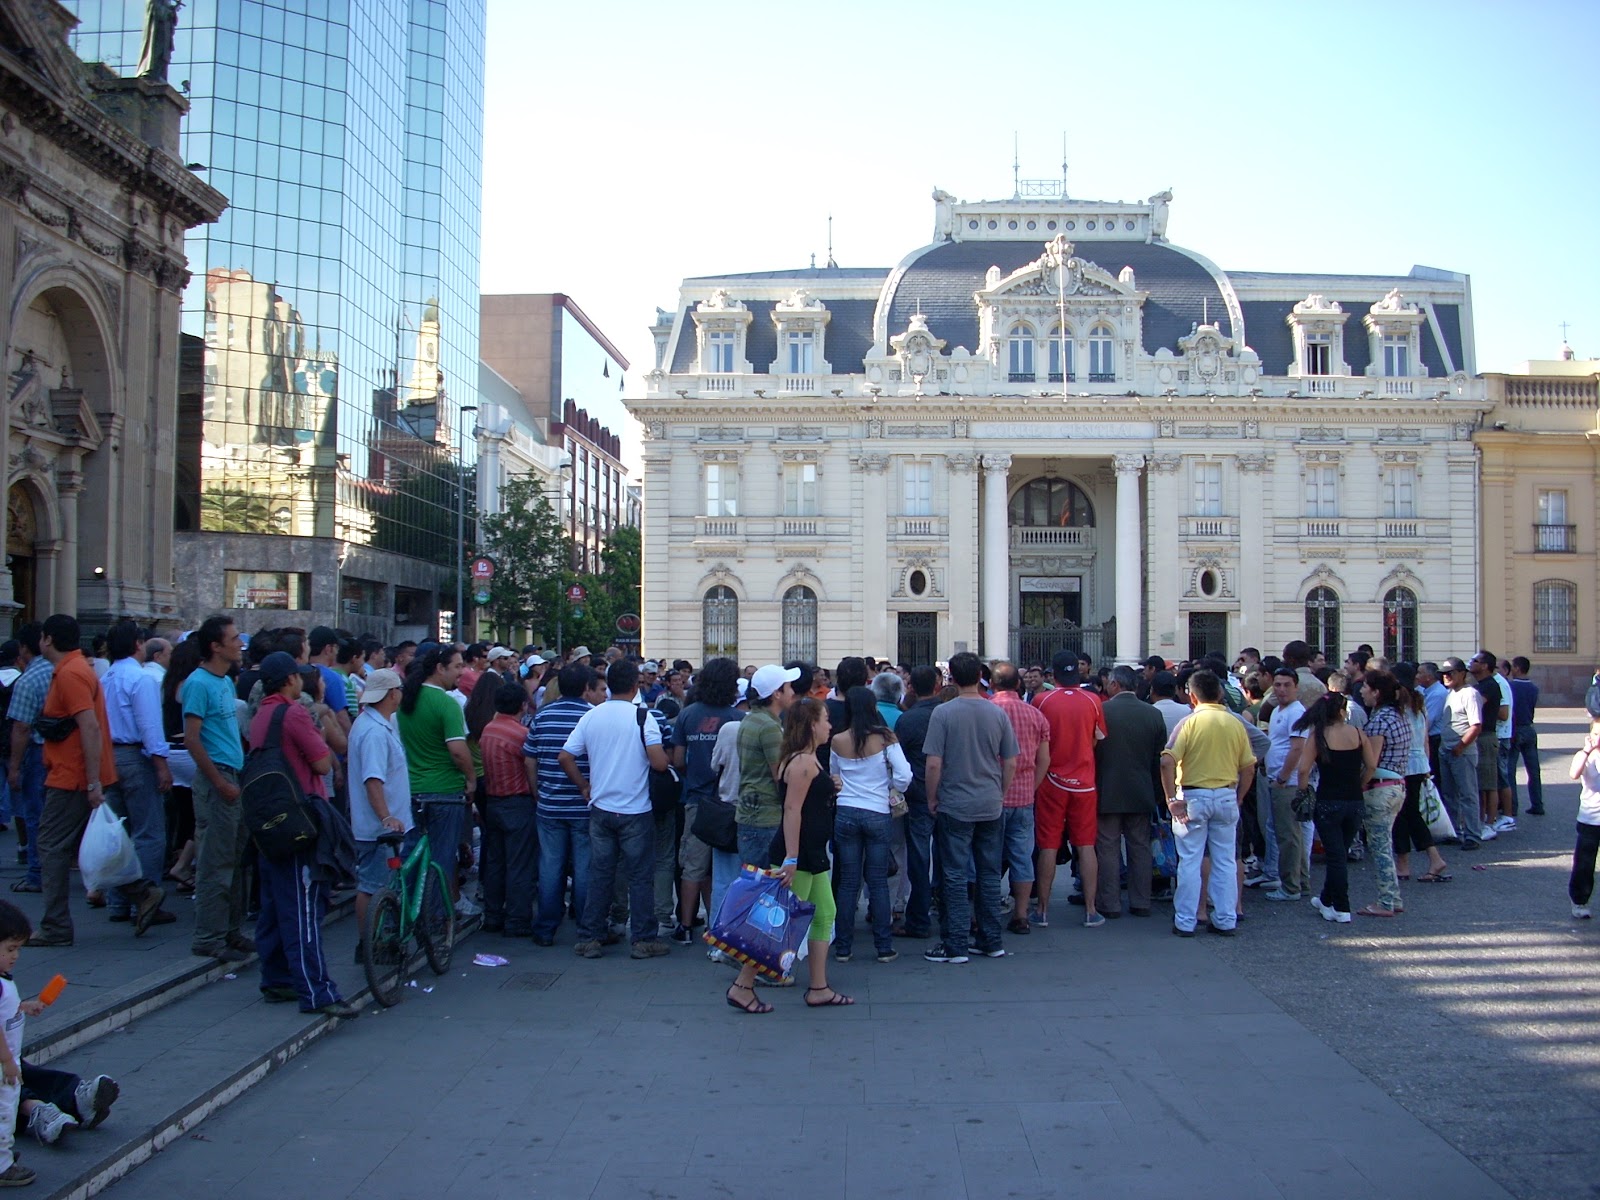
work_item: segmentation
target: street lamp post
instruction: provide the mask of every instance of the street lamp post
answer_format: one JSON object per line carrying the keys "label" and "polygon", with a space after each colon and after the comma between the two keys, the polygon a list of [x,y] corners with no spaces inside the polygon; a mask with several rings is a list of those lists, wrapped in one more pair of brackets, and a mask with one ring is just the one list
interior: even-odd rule
{"label": "street lamp post", "polygon": [[458,471],[456,541],[456,590],[453,640],[459,640],[464,630],[465,519],[466,486],[464,456],[465,417],[469,414],[476,414],[479,408],[475,405],[464,405],[459,408],[457,426],[457,467]]}
{"label": "street lamp post", "polygon": [[[559,480],[554,491],[556,499],[556,519],[558,528],[562,528],[562,507],[566,489],[573,477],[575,467],[569,454],[561,460],[558,467]],[[556,652],[559,657],[563,652],[563,621],[567,600],[564,592],[558,601],[556,617]],[[568,559],[570,566],[570,553]]]}

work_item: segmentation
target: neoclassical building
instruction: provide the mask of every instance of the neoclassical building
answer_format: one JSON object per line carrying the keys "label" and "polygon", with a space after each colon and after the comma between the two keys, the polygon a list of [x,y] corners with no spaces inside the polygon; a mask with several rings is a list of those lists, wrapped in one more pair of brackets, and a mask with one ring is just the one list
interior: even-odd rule
{"label": "neoclassical building", "polygon": [[77,19],[54,0],[5,5],[0,15],[0,334],[6,365],[6,502],[1,519],[9,568],[0,574],[0,618],[9,623],[61,611],[78,614],[91,628],[125,614],[153,623],[178,619],[173,566],[174,461],[179,357],[179,297],[189,277],[183,248],[186,229],[216,219],[226,200],[187,169],[177,150],[185,99],[164,81],[120,78],[101,67],[86,67],[68,50],[67,35]]}
{"label": "neoclassical building", "polygon": [[965,203],[936,190],[933,238],[890,269],[824,267],[687,278],[672,311],[657,310],[655,366],[629,407],[644,424],[644,632],[646,652],[700,658],[725,651],[745,662],[869,653],[905,662],[934,661],[962,648],[1040,662],[1060,647],[1087,648],[1097,661],[1281,645],[1302,636],[1334,658],[1363,641],[1399,657],[1440,656],[1473,646],[1479,621],[1476,426],[1487,404],[1475,367],[1468,277],[1420,266],[1398,277],[1230,272],[1167,239],[1170,192],[1133,204],[1071,200],[1059,185],[1005,201]]}

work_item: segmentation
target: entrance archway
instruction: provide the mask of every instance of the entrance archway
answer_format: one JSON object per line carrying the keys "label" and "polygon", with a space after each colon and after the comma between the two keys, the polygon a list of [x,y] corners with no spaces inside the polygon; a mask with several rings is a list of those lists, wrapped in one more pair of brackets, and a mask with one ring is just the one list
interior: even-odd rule
{"label": "entrance archway", "polygon": [[17,624],[39,619],[41,608],[38,590],[38,561],[36,557],[39,534],[39,514],[28,485],[17,483],[8,488],[6,509],[7,516],[6,539],[7,566],[11,576],[12,596],[21,607],[13,616]]}

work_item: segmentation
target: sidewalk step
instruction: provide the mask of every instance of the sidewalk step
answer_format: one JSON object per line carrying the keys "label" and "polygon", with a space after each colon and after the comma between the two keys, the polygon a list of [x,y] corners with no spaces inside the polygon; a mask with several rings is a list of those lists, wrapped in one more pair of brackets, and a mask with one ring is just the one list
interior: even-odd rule
{"label": "sidewalk step", "polygon": [[[198,960],[199,968],[185,971],[177,998],[164,1001],[144,981],[127,989],[117,1008],[95,1021],[73,1021],[51,1031],[41,1044],[51,1052],[51,1066],[87,1077],[105,1073],[119,1081],[121,1097],[107,1121],[94,1131],[67,1131],[53,1148],[42,1146],[26,1135],[17,1136],[18,1154],[37,1172],[44,1196],[83,1200],[95,1196],[180,1137],[189,1136],[207,1118],[346,1021],[299,1011],[291,1004],[268,1004],[259,995],[256,962],[222,966]],[[330,914],[325,945],[330,969],[350,1002],[363,1009],[373,1003],[361,968],[353,963],[356,925]],[[410,975],[420,987],[447,986],[464,961],[461,942],[475,932],[482,918],[458,922],[457,949],[450,974],[437,979],[419,958]],[[29,1047],[28,1060],[40,1062]]]}

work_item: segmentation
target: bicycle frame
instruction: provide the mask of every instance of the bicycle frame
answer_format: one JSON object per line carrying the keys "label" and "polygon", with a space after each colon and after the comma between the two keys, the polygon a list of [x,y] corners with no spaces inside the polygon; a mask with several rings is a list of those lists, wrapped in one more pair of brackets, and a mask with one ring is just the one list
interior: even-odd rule
{"label": "bicycle frame", "polygon": [[390,884],[400,895],[402,902],[402,922],[399,934],[402,941],[409,937],[420,913],[426,875],[432,864],[429,839],[423,832],[410,854],[403,861],[395,854],[388,859],[389,868],[395,873]]}

